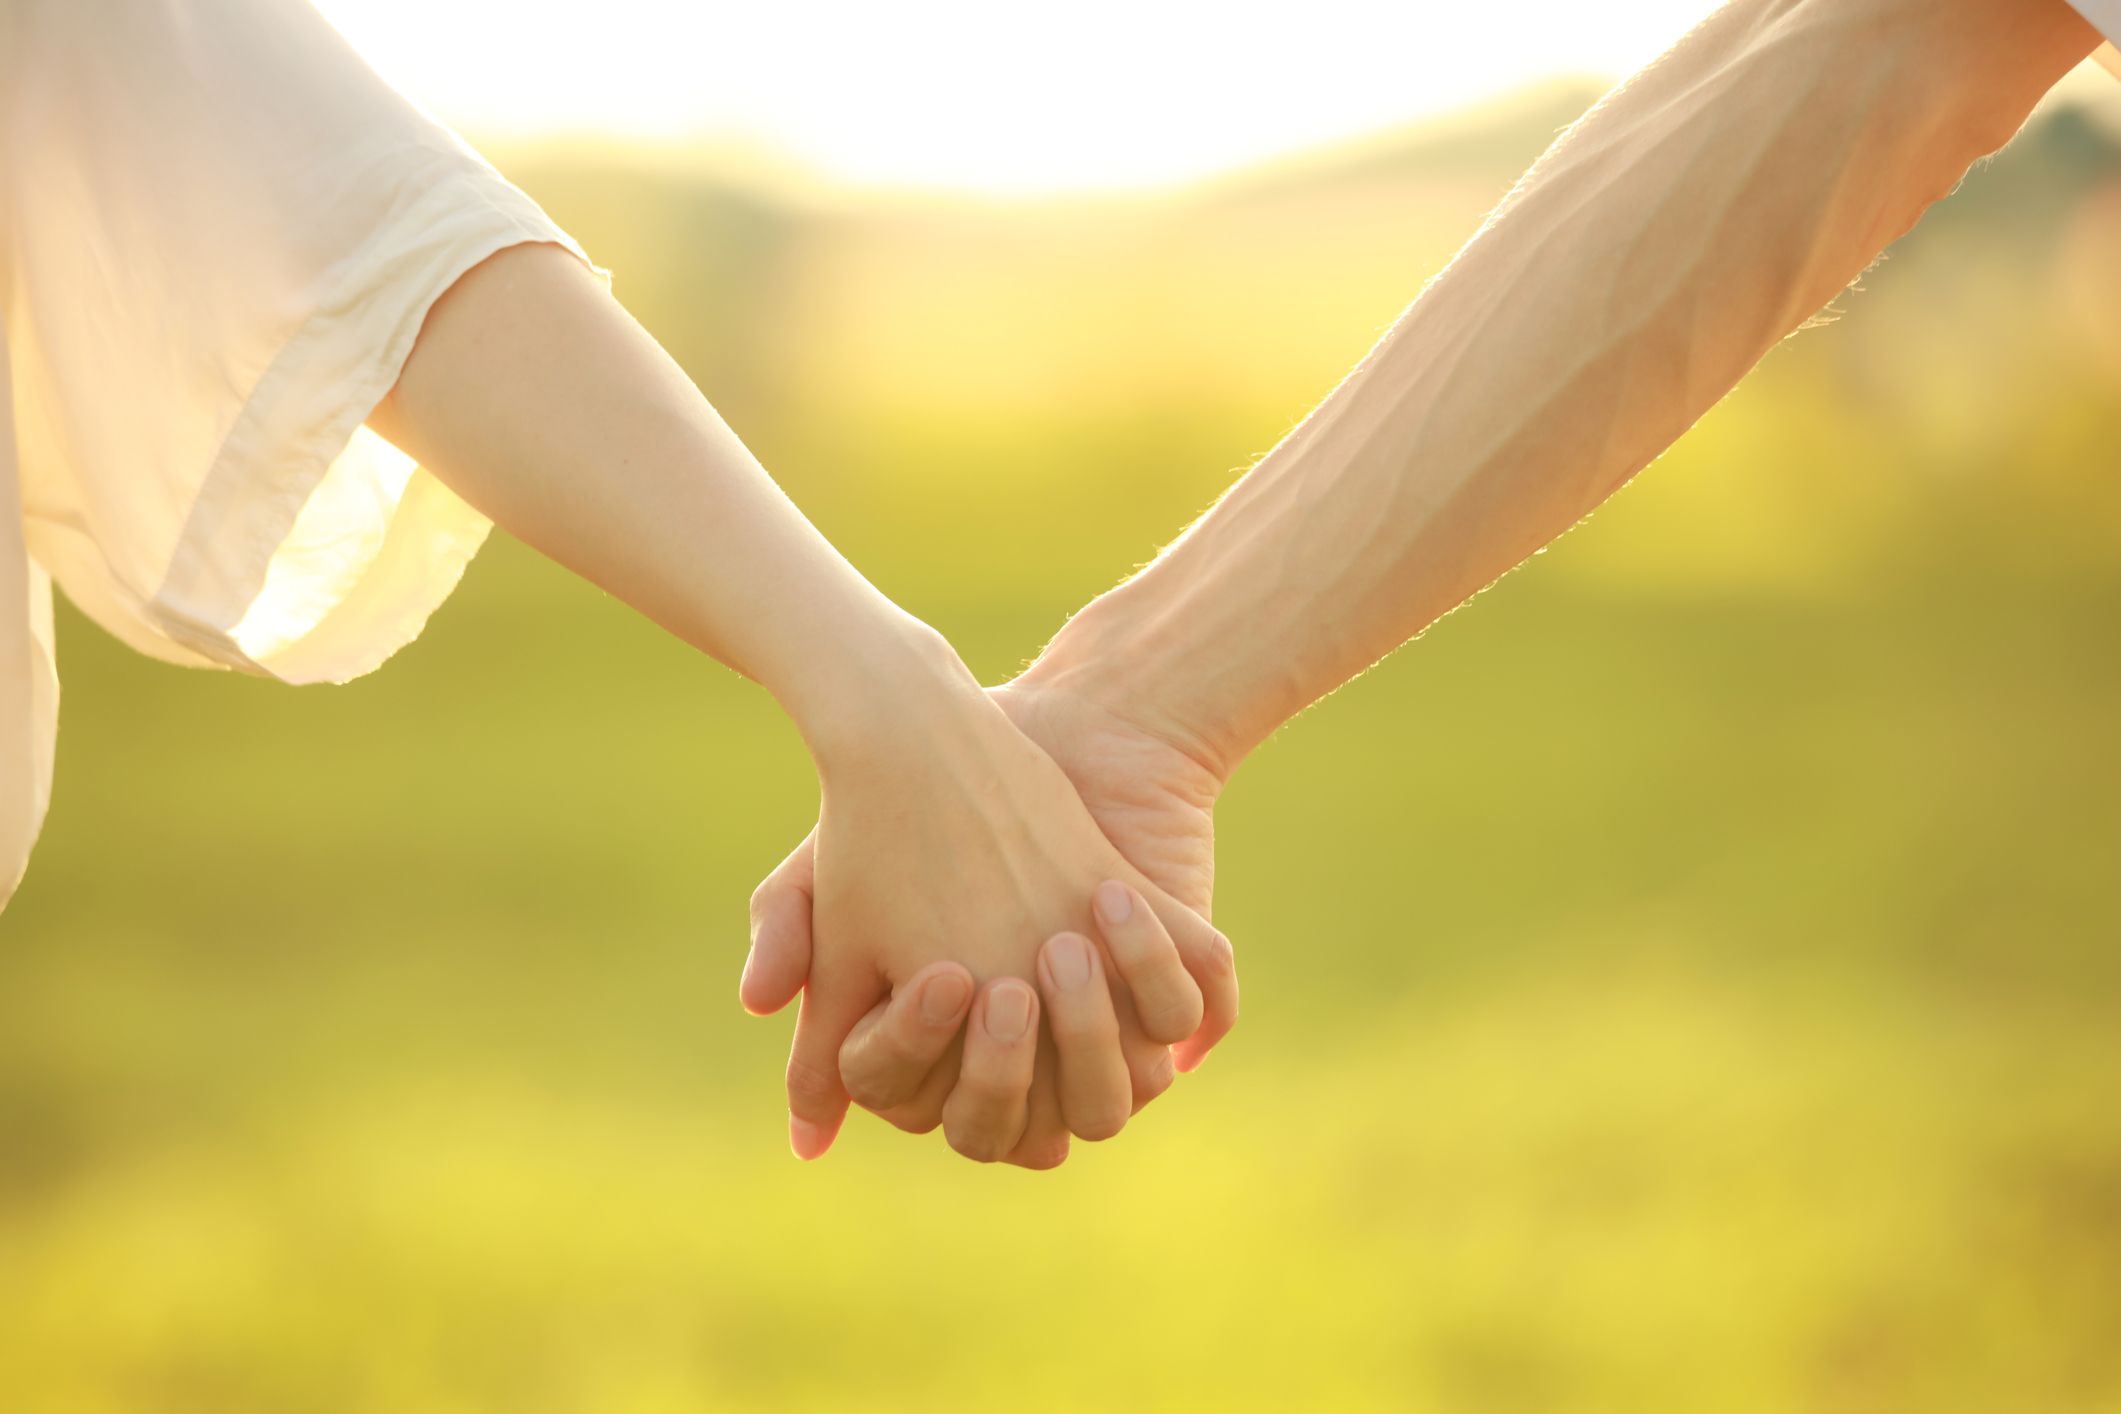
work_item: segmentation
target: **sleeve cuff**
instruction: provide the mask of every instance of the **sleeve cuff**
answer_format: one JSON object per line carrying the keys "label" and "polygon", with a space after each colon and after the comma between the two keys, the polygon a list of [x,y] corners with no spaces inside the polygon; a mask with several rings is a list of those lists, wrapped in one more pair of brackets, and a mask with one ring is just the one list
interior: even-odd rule
{"label": "sleeve cuff", "polygon": [[419,187],[348,261],[258,381],[200,488],[161,586],[143,608],[146,619],[177,645],[209,662],[294,683],[342,682],[372,671],[415,637],[456,584],[490,528],[487,520],[363,424],[395,383],[433,304],[467,272],[500,250],[526,243],[558,244],[596,271],[582,250],[528,198],[489,168],[455,169]]}

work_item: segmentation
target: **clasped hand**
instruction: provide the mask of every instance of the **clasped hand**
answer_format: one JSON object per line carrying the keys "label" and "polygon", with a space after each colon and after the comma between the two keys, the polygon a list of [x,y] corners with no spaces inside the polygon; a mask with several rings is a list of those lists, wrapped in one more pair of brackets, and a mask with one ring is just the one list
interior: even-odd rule
{"label": "clasped hand", "polygon": [[803,996],[787,1073],[791,1147],[806,1160],[825,1153],[853,1101],[909,1133],[942,1127],[953,1149],[972,1159],[1048,1169],[1066,1159],[1071,1137],[1104,1140],[1200,1061],[1236,1021],[1237,987],[1229,942],[1207,922],[1212,888],[1212,806],[1221,782],[1211,771],[1109,707],[1038,681],[1038,668],[1008,686],[981,691],[951,655],[933,688],[914,689],[892,728],[860,732],[849,746],[818,751],[823,799],[818,827],[752,896],[752,948],[740,989],[745,1008],[763,1016]]}

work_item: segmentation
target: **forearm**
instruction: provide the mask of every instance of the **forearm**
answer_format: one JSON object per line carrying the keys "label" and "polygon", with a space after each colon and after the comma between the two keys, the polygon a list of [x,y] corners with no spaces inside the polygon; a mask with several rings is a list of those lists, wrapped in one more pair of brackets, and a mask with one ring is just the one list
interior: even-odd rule
{"label": "forearm", "polygon": [[1982,155],[2005,142],[2046,89],[2094,45],[2091,29],[2056,0],[1737,0],[1592,112],[1553,147],[1349,379],[1152,567],[1078,614],[1030,674],[1111,704],[1224,773],[1285,719],[1377,660],[1581,519],[1679,436],[1775,344],[1839,292]]}
{"label": "forearm", "polygon": [[784,495],[676,365],[573,258],[553,247],[526,246],[504,251],[464,277],[434,309],[399,382],[371,422],[497,524],[775,693],[821,756],[888,705],[900,684],[968,677],[933,633],[898,610],[842,559]]}

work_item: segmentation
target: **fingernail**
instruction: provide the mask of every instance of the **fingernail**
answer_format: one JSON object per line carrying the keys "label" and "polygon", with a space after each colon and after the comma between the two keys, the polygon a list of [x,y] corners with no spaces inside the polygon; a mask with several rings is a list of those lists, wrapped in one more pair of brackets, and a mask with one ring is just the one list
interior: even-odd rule
{"label": "fingernail", "polygon": [[939,1026],[956,1021],[968,1003],[971,991],[970,979],[958,973],[944,973],[928,980],[923,986],[920,1002],[922,1019],[932,1026]]}
{"label": "fingernail", "polygon": [[1031,990],[1019,982],[997,985],[987,996],[984,1011],[984,1024],[989,1035],[999,1042],[1012,1043],[1021,1040],[1029,1026],[1031,1014]]}
{"label": "fingernail", "polygon": [[1229,976],[1234,970],[1234,950],[1227,937],[1217,933],[1210,955],[1211,963],[1220,974]]}
{"label": "fingernail", "polygon": [[1109,880],[1100,884],[1094,892],[1094,906],[1101,920],[1108,925],[1117,925],[1126,922],[1131,915],[1133,905],[1130,891],[1121,883]]}
{"label": "fingernail", "polygon": [[796,1157],[807,1162],[822,1156],[830,1146],[830,1135],[819,1126],[812,1122],[791,1114],[789,1121],[789,1143]]}
{"label": "fingernail", "polygon": [[1059,988],[1072,991],[1087,986],[1091,977],[1091,959],[1088,941],[1079,935],[1065,933],[1056,936],[1048,945],[1048,967],[1054,983]]}

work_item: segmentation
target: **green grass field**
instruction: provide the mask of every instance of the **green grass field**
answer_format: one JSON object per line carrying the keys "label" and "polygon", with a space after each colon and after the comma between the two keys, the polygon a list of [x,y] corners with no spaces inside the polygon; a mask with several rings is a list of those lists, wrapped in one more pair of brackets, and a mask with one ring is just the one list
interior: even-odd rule
{"label": "green grass field", "polygon": [[[1285,731],[1240,774],[1224,804],[1218,919],[1239,946],[1247,1016],[1213,1060],[1112,1142],[1045,1176],[982,1168],[865,1120],[817,1167],[787,1156],[778,1083],[788,1021],[749,1021],[734,1003],[748,889],[808,827],[816,797],[798,742],[765,697],[510,542],[496,541],[421,642],[371,680],[305,692],[139,661],[68,613],[59,794],[29,882],[0,925],[0,1408],[9,1414],[1013,1408],[2113,1412],[2121,1402],[2121,374],[2081,332],[2083,249],[2114,251],[2113,150],[2061,121],[2004,156],[1850,299],[1841,325],[1804,336],[1587,528]],[[1358,355],[1552,126],[1529,120],[1153,201],[1031,209],[797,204],[697,177],[560,156],[514,169],[568,221],[837,543],[992,680],[1024,660],[1071,607],[1145,558]]]}

